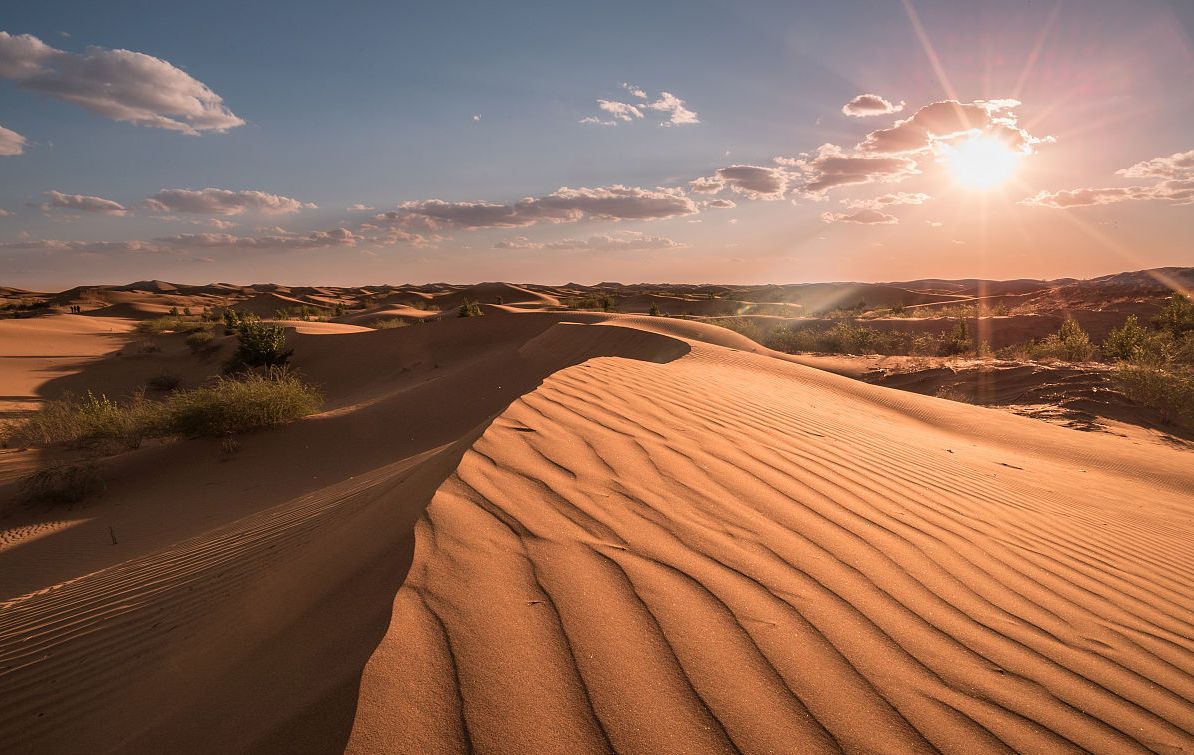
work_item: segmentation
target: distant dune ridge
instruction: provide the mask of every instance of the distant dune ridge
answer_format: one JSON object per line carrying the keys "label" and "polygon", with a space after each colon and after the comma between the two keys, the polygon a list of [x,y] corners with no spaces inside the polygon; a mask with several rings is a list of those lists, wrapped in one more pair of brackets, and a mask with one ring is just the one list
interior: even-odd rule
{"label": "distant dune ridge", "polygon": [[[818,315],[846,306],[938,306],[988,296],[1019,297],[1010,314],[1053,318],[1065,310],[1148,314],[1194,273],[1172,268],[1090,281],[941,281],[777,287],[449,285],[350,288],[144,282],[47,294],[0,289],[29,318],[0,320],[0,412],[14,418],[67,391],[126,396],[166,371],[190,387],[219,372],[236,343],[219,325],[205,350],[187,346],[183,334],[137,327],[166,313],[232,307],[271,319],[275,311],[312,306],[316,319],[285,319],[294,368],[325,392],[323,412],[279,429],[241,436],[232,455],[216,439],[156,443],[100,458],[107,492],[76,506],[32,507],[13,501],[22,475],[77,451],[0,449],[0,748],[6,752],[784,753],[789,752],[1194,752],[1194,458],[1180,442],[1068,429],[1002,411],[882,387],[810,367],[817,359],[776,353],[712,322],[646,315],[651,306],[712,310],[760,305]],[[466,303],[480,302],[483,317],[456,317]],[[371,329],[394,318],[409,326]]]}

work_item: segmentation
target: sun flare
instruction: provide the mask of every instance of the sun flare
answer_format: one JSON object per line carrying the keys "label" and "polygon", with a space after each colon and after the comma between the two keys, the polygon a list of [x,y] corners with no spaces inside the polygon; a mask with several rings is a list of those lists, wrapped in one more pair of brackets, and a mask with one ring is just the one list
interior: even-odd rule
{"label": "sun flare", "polygon": [[1013,174],[1022,155],[997,139],[986,137],[974,137],[958,144],[945,148],[944,157],[954,180],[960,185],[977,189],[990,189],[1003,183]]}

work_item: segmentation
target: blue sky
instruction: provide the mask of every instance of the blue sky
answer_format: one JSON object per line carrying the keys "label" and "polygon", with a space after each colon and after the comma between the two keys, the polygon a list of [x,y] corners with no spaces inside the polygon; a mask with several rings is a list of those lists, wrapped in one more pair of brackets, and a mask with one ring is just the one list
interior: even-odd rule
{"label": "blue sky", "polygon": [[[1194,209],[1180,193],[1151,191],[1162,180],[1185,180],[1181,159],[1130,178],[1115,171],[1193,150],[1194,10],[1185,2],[916,2],[503,4],[7,3],[0,12],[0,31],[33,37],[65,54],[63,66],[87,67],[87,47],[134,51],[164,61],[209,88],[243,124],[195,135],[129,122],[64,100],[33,79],[0,75],[0,126],[24,137],[21,153],[0,157],[0,283],[50,285],[143,278],[341,283],[498,279],[551,282],[568,280],[777,281],[993,275],[998,277],[1088,275],[1166,264],[1194,264]],[[950,184],[938,140],[914,156],[919,168],[815,194],[802,190],[809,169],[786,168],[784,191],[761,195],[726,181],[720,194],[693,192],[690,182],[737,164],[777,170],[776,158],[798,158],[829,142],[854,155],[856,144],[934,102],[1007,99],[1020,101],[1005,111],[1034,142],[1017,162],[1014,180],[982,192]],[[612,217],[579,210],[569,218],[465,227],[450,214],[431,230],[423,210],[386,223],[407,235],[382,238],[372,214],[431,199],[506,203],[563,188],[628,187],[684,193],[692,208],[648,220],[633,212]],[[319,207],[289,212],[175,212],[142,204],[163,189],[259,191]],[[893,192],[928,196],[925,200],[883,206],[881,222],[825,221]],[[112,200],[128,210],[120,214],[42,206],[49,192]],[[906,106],[898,112],[855,118],[842,113],[843,104],[867,92]],[[276,239],[261,247],[153,241],[199,233]],[[579,123],[600,113],[598,99],[626,103],[644,114],[609,126]],[[665,91],[683,100],[699,122],[663,127],[669,111],[649,109]],[[1093,195],[1019,204],[1038,193],[1137,186],[1152,193]],[[337,228],[351,230],[334,245],[284,239]],[[141,250],[89,247],[88,243],[144,241]],[[718,210],[704,204],[715,196],[737,206]],[[619,85],[641,86],[643,99]],[[358,202],[375,210],[347,211]]]}

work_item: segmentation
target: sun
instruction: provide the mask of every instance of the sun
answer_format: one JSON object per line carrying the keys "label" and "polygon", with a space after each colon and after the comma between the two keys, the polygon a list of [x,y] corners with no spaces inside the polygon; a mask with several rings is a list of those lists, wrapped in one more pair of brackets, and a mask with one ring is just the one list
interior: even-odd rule
{"label": "sun", "polygon": [[1008,179],[1015,170],[1021,157],[1020,153],[1010,148],[1003,142],[995,138],[976,136],[957,144],[945,147],[943,155],[953,177],[958,184],[975,189],[988,189],[996,187]]}

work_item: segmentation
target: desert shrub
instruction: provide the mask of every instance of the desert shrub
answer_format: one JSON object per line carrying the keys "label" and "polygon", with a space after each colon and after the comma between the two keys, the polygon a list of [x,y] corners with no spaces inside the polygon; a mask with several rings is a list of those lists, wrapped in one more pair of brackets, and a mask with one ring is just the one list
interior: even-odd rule
{"label": "desert shrub", "polygon": [[76,503],[88,497],[104,492],[106,485],[94,463],[86,465],[67,465],[51,467],[37,472],[21,481],[18,498],[29,503]]}
{"label": "desert shrub", "polygon": [[658,304],[653,302],[650,307],[648,313],[651,316],[661,316],[661,312],[658,306]]}
{"label": "desert shrub", "polygon": [[230,336],[240,324],[240,314],[234,309],[228,308],[223,311],[222,318],[225,328],[225,334]]}
{"label": "desert shrub", "polygon": [[286,340],[284,328],[279,325],[263,323],[258,320],[242,318],[237,328],[238,347],[229,366],[234,369],[242,367],[280,366],[288,361],[293,351],[286,348]]}
{"label": "desert shrub", "polygon": [[409,325],[409,323],[399,318],[387,318],[389,319],[380,320],[373,322],[370,327],[380,330],[383,329],[391,329],[405,327]]}
{"label": "desert shrub", "polygon": [[479,304],[475,301],[465,300],[458,309],[458,316],[462,318],[469,317],[475,317],[482,316],[484,313]]}
{"label": "desert shrub", "polygon": [[147,382],[147,386],[152,389],[165,392],[175,390],[181,383],[181,378],[171,373],[165,373],[165,372],[151,378]]}
{"label": "desert shrub", "polygon": [[1075,320],[1067,318],[1056,333],[1050,335],[1038,342],[1030,341],[1025,344],[1013,347],[1018,358],[1035,359],[1053,359],[1067,361],[1088,361],[1094,356],[1094,347],[1087,334]]}
{"label": "desert shrub", "polygon": [[1194,332],[1194,303],[1185,295],[1175,292],[1171,297],[1168,303],[1153,319],[1152,323],[1157,329],[1168,332],[1176,337],[1180,337],[1187,333]]}
{"label": "desert shrub", "polygon": [[264,374],[246,373],[235,378],[217,377],[209,385],[171,395],[164,402],[172,434],[191,436],[216,436],[281,425],[318,411],[322,401],[320,393],[289,370],[274,367]]}
{"label": "desert shrub", "polygon": [[200,388],[173,392],[159,401],[136,395],[125,405],[90,392],[80,399],[68,398],[46,404],[39,412],[8,427],[5,444],[13,443],[50,445],[110,439],[122,441],[131,448],[138,446],[145,437],[224,435],[283,424],[319,410],[322,399],[318,390],[287,369],[275,367],[263,373],[247,373],[232,377],[221,377]]}
{"label": "desert shrub", "polygon": [[185,343],[194,351],[200,351],[210,346],[214,338],[213,334],[208,330],[199,330],[189,334],[185,339]]}
{"label": "desert shrub", "polygon": [[1187,425],[1194,425],[1194,371],[1188,368],[1168,369],[1162,367],[1121,362],[1116,371],[1116,381],[1128,397],[1140,403],[1158,410],[1166,421]]}
{"label": "desert shrub", "polygon": [[8,427],[6,444],[42,444],[79,443],[98,440],[117,440],[132,448],[139,446],[144,437],[154,435],[163,423],[160,405],[137,394],[128,404],[120,404],[101,394],[97,396],[90,391],[80,398],[70,397],[48,402],[35,414]]}
{"label": "desert shrub", "polygon": [[173,314],[138,322],[135,329],[141,333],[153,335],[174,332],[190,333],[208,329],[209,325],[201,319],[189,319],[177,314],[175,306]]}
{"label": "desert shrub", "polygon": [[1110,359],[1128,361],[1140,358],[1144,353],[1148,343],[1149,335],[1148,331],[1140,325],[1136,316],[1131,314],[1126,320],[1123,325],[1110,331],[1101,346],[1104,355]]}

